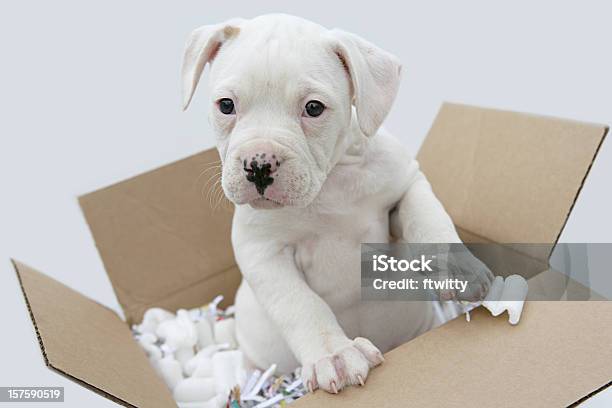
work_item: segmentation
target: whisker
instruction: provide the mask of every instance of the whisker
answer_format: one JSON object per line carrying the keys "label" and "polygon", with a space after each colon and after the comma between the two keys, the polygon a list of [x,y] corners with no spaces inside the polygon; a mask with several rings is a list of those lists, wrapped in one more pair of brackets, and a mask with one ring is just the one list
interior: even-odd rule
{"label": "whisker", "polygon": [[219,173],[214,174],[208,178],[208,180],[203,184],[202,189],[204,189],[210,186],[213,181],[219,181],[221,178],[221,172],[217,172]]}
{"label": "whisker", "polygon": [[217,202],[215,206],[215,209],[223,210],[224,209],[224,205],[229,201],[225,195],[225,194],[222,188],[221,187]]}
{"label": "whisker", "polygon": [[200,194],[203,200],[206,201],[213,211],[221,209],[229,208],[228,204],[231,205],[231,201],[227,199],[222,187],[222,164],[221,159],[204,164],[205,168],[200,173],[193,184],[199,184],[202,179],[206,177],[205,181],[200,189]]}
{"label": "whisker", "polygon": [[[203,198],[204,200],[208,199],[209,203],[209,205],[213,205],[212,204],[211,196],[216,186],[220,179],[207,187],[206,185],[204,186],[203,187],[201,191],[202,191]],[[204,196],[204,191],[206,188],[206,193]]]}
{"label": "whisker", "polygon": [[220,175],[218,174],[211,176],[202,186],[200,190],[201,193],[204,198],[204,194],[205,190],[210,190],[211,185],[210,182],[214,180],[215,176],[216,176]]}
{"label": "whisker", "polygon": [[213,202],[212,207],[213,211],[216,211],[218,202],[219,190],[217,190],[219,189],[215,190],[213,198]]}
{"label": "whisker", "polygon": [[220,164],[221,162],[220,158],[219,160],[215,160],[207,163],[202,163],[201,165],[207,166],[213,164]]}
{"label": "whisker", "polygon": [[212,166],[205,169],[199,174],[194,183],[194,184],[198,184],[197,183],[204,175],[212,170],[219,170],[223,167],[220,165],[218,166]]}
{"label": "whisker", "polygon": [[209,198],[209,205],[213,210],[214,208],[214,204],[216,200],[216,197],[218,193],[218,190],[220,186],[220,180],[218,180],[210,187],[208,196]]}

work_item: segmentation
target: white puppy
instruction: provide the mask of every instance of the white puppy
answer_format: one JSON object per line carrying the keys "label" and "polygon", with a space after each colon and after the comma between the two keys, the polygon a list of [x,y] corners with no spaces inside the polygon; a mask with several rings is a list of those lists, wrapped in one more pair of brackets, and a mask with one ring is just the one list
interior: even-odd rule
{"label": "white puppy", "polygon": [[303,19],[285,15],[268,15],[249,20],[234,20],[197,29],[188,41],[183,68],[184,109],[188,107],[205,65],[210,64],[211,122],[217,134],[217,146],[222,162],[222,187],[227,197],[236,204],[232,236],[234,253],[244,278],[236,298],[237,334],[241,349],[254,365],[264,368],[275,362],[283,373],[302,365],[302,377],[309,389],[321,388],[334,393],[350,384],[363,384],[371,368],[383,362],[383,353],[431,328],[435,319],[430,302],[360,302],[360,242],[390,242],[394,237],[411,242],[460,242],[451,220],[435,196],[417,163],[397,140],[380,129],[397,93],[402,66],[394,56],[352,34],[338,30],[330,30]]}

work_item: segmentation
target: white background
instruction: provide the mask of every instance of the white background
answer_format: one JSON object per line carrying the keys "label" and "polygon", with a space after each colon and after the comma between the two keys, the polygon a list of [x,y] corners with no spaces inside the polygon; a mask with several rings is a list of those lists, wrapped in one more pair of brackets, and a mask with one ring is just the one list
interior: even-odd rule
{"label": "white background", "polygon": [[[184,40],[190,31],[200,25],[219,22],[234,16],[252,17],[259,14],[282,11],[312,19],[324,25],[352,31],[401,57],[405,75],[398,99],[386,126],[416,151],[443,100],[495,107],[603,123],[612,123],[612,36],[610,26],[612,7],[608,1],[540,2],[440,1],[405,2],[376,0],[367,4],[311,0],[302,2],[226,1],[32,1],[24,0],[0,3],[0,302],[3,327],[0,331],[0,386],[66,386],[66,406],[116,406],[45,368],[9,259],[14,257],[40,269],[86,295],[119,310],[75,197],[214,145],[206,118],[207,96],[199,92],[189,112],[181,113],[178,76]],[[612,142],[608,141],[603,147],[561,239],[568,242],[612,242],[610,177],[612,168]],[[586,405],[603,407],[612,404],[611,392],[593,399]]]}

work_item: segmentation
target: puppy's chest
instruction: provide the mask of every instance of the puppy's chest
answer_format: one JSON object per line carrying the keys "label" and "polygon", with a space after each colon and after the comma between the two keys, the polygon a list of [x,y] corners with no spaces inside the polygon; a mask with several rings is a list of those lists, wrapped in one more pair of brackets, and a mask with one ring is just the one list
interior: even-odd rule
{"label": "puppy's chest", "polygon": [[389,238],[389,217],[387,208],[351,209],[344,214],[336,216],[325,216],[312,225],[308,234],[296,242],[295,249],[295,260],[298,267],[304,274],[310,286],[318,293],[323,296],[327,290],[337,286],[335,281],[346,283],[347,277],[358,284],[358,278],[360,271],[360,247],[362,242],[387,242]]}

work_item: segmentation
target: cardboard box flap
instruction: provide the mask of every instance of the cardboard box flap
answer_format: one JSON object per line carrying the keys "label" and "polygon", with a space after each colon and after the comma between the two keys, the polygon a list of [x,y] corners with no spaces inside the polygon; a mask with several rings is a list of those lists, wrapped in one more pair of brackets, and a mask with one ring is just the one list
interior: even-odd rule
{"label": "cardboard box flap", "polygon": [[145,354],[133,339],[129,328],[118,316],[115,312],[91,300],[58,282],[14,260],[14,265],[38,338],[45,362],[51,368],[102,395],[122,405],[144,407],[169,407],[176,406],[168,389],[152,368]]}
{"label": "cardboard box flap", "polygon": [[79,201],[116,294],[129,323],[139,322],[145,310],[154,306],[173,310],[200,306],[220,294],[226,295],[226,305],[231,304],[240,279],[230,243],[231,223],[233,208],[228,201],[219,203],[224,197],[218,185],[219,159],[216,150],[212,149],[81,197]]}
{"label": "cardboard box flap", "polygon": [[532,406],[563,407],[578,402],[609,386],[612,380],[612,349],[609,345],[612,338],[612,302],[527,302],[520,324],[512,327],[504,317],[492,318],[489,312],[481,308],[472,313],[472,320],[469,324],[461,317],[422,335],[386,354],[386,362],[370,373],[365,388],[350,387],[336,396],[319,391],[296,401],[295,408],[332,406],[336,408],[359,408],[388,406],[443,407],[463,408],[467,405],[478,407],[525,407]]}
{"label": "cardboard box flap", "polygon": [[442,107],[417,157],[436,194],[457,226],[475,236],[494,242],[509,243],[556,243],[579,191],[607,131],[608,127],[552,118],[445,103]]}

